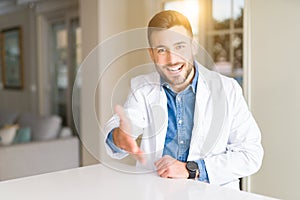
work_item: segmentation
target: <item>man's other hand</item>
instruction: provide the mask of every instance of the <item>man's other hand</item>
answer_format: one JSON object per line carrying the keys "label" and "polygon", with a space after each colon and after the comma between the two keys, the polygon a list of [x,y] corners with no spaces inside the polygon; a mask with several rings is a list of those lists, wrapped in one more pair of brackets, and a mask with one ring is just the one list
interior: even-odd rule
{"label": "man's other hand", "polygon": [[186,163],[179,161],[175,159],[170,156],[166,155],[157,161],[155,163],[158,175],[164,178],[188,178],[189,176],[189,174],[186,168]]}

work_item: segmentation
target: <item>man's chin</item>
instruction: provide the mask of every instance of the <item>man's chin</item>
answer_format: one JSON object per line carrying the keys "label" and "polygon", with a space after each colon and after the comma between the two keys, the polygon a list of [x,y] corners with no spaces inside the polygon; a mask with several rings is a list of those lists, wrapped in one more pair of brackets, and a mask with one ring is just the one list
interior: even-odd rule
{"label": "man's chin", "polygon": [[182,85],[185,81],[186,79],[183,80],[183,78],[175,80],[169,80],[168,83],[173,86],[178,86]]}

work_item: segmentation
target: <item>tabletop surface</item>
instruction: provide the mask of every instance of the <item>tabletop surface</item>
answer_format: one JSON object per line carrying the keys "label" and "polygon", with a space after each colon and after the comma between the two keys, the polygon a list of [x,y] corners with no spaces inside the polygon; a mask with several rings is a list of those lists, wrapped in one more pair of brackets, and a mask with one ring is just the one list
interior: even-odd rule
{"label": "tabletop surface", "polygon": [[101,164],[94,165],[56,172],[46,174],[23,178],[0,182],[0,199],[11,200],[55,200],[65,200],[69,199],[75,200],[98,199],[118,199],[161,200],[188,200],[199,199],[203,200],[207,199],[212,200],[216,199],[245,200],[271,200],[272,198],[216,186],[192,180],[180,179],[167,179],[159,177],[154,173],[138,174],[127,173],[114,170]]}

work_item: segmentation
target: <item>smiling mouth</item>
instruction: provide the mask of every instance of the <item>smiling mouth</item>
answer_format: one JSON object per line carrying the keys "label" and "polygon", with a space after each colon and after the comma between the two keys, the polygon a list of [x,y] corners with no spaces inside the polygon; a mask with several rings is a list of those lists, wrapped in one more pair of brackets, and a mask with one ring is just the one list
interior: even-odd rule
{"label": "smiling mouth", "polygon": [[180,72],[182,69],[184,65],[185,64],[181,64],[177,65],[173,67],[167,67],[167,70],[173,73]]}

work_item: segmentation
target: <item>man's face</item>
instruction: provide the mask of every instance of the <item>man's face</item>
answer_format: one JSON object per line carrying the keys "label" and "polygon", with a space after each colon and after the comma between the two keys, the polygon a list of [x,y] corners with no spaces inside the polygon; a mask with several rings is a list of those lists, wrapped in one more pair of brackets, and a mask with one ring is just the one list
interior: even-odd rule
{"label": "man's face", "polygon": [[194,74],[193,63],[192,40],[187,31],[183,26],[174,26],[169,29],[163,30],[159,30],[152,32],[151,37],[151,47],[149,51],[151,58],[155,64],[156,69],[161,76],[170,84],[172,88],[179,91],[185,88],[189,84],[192,79]]}

